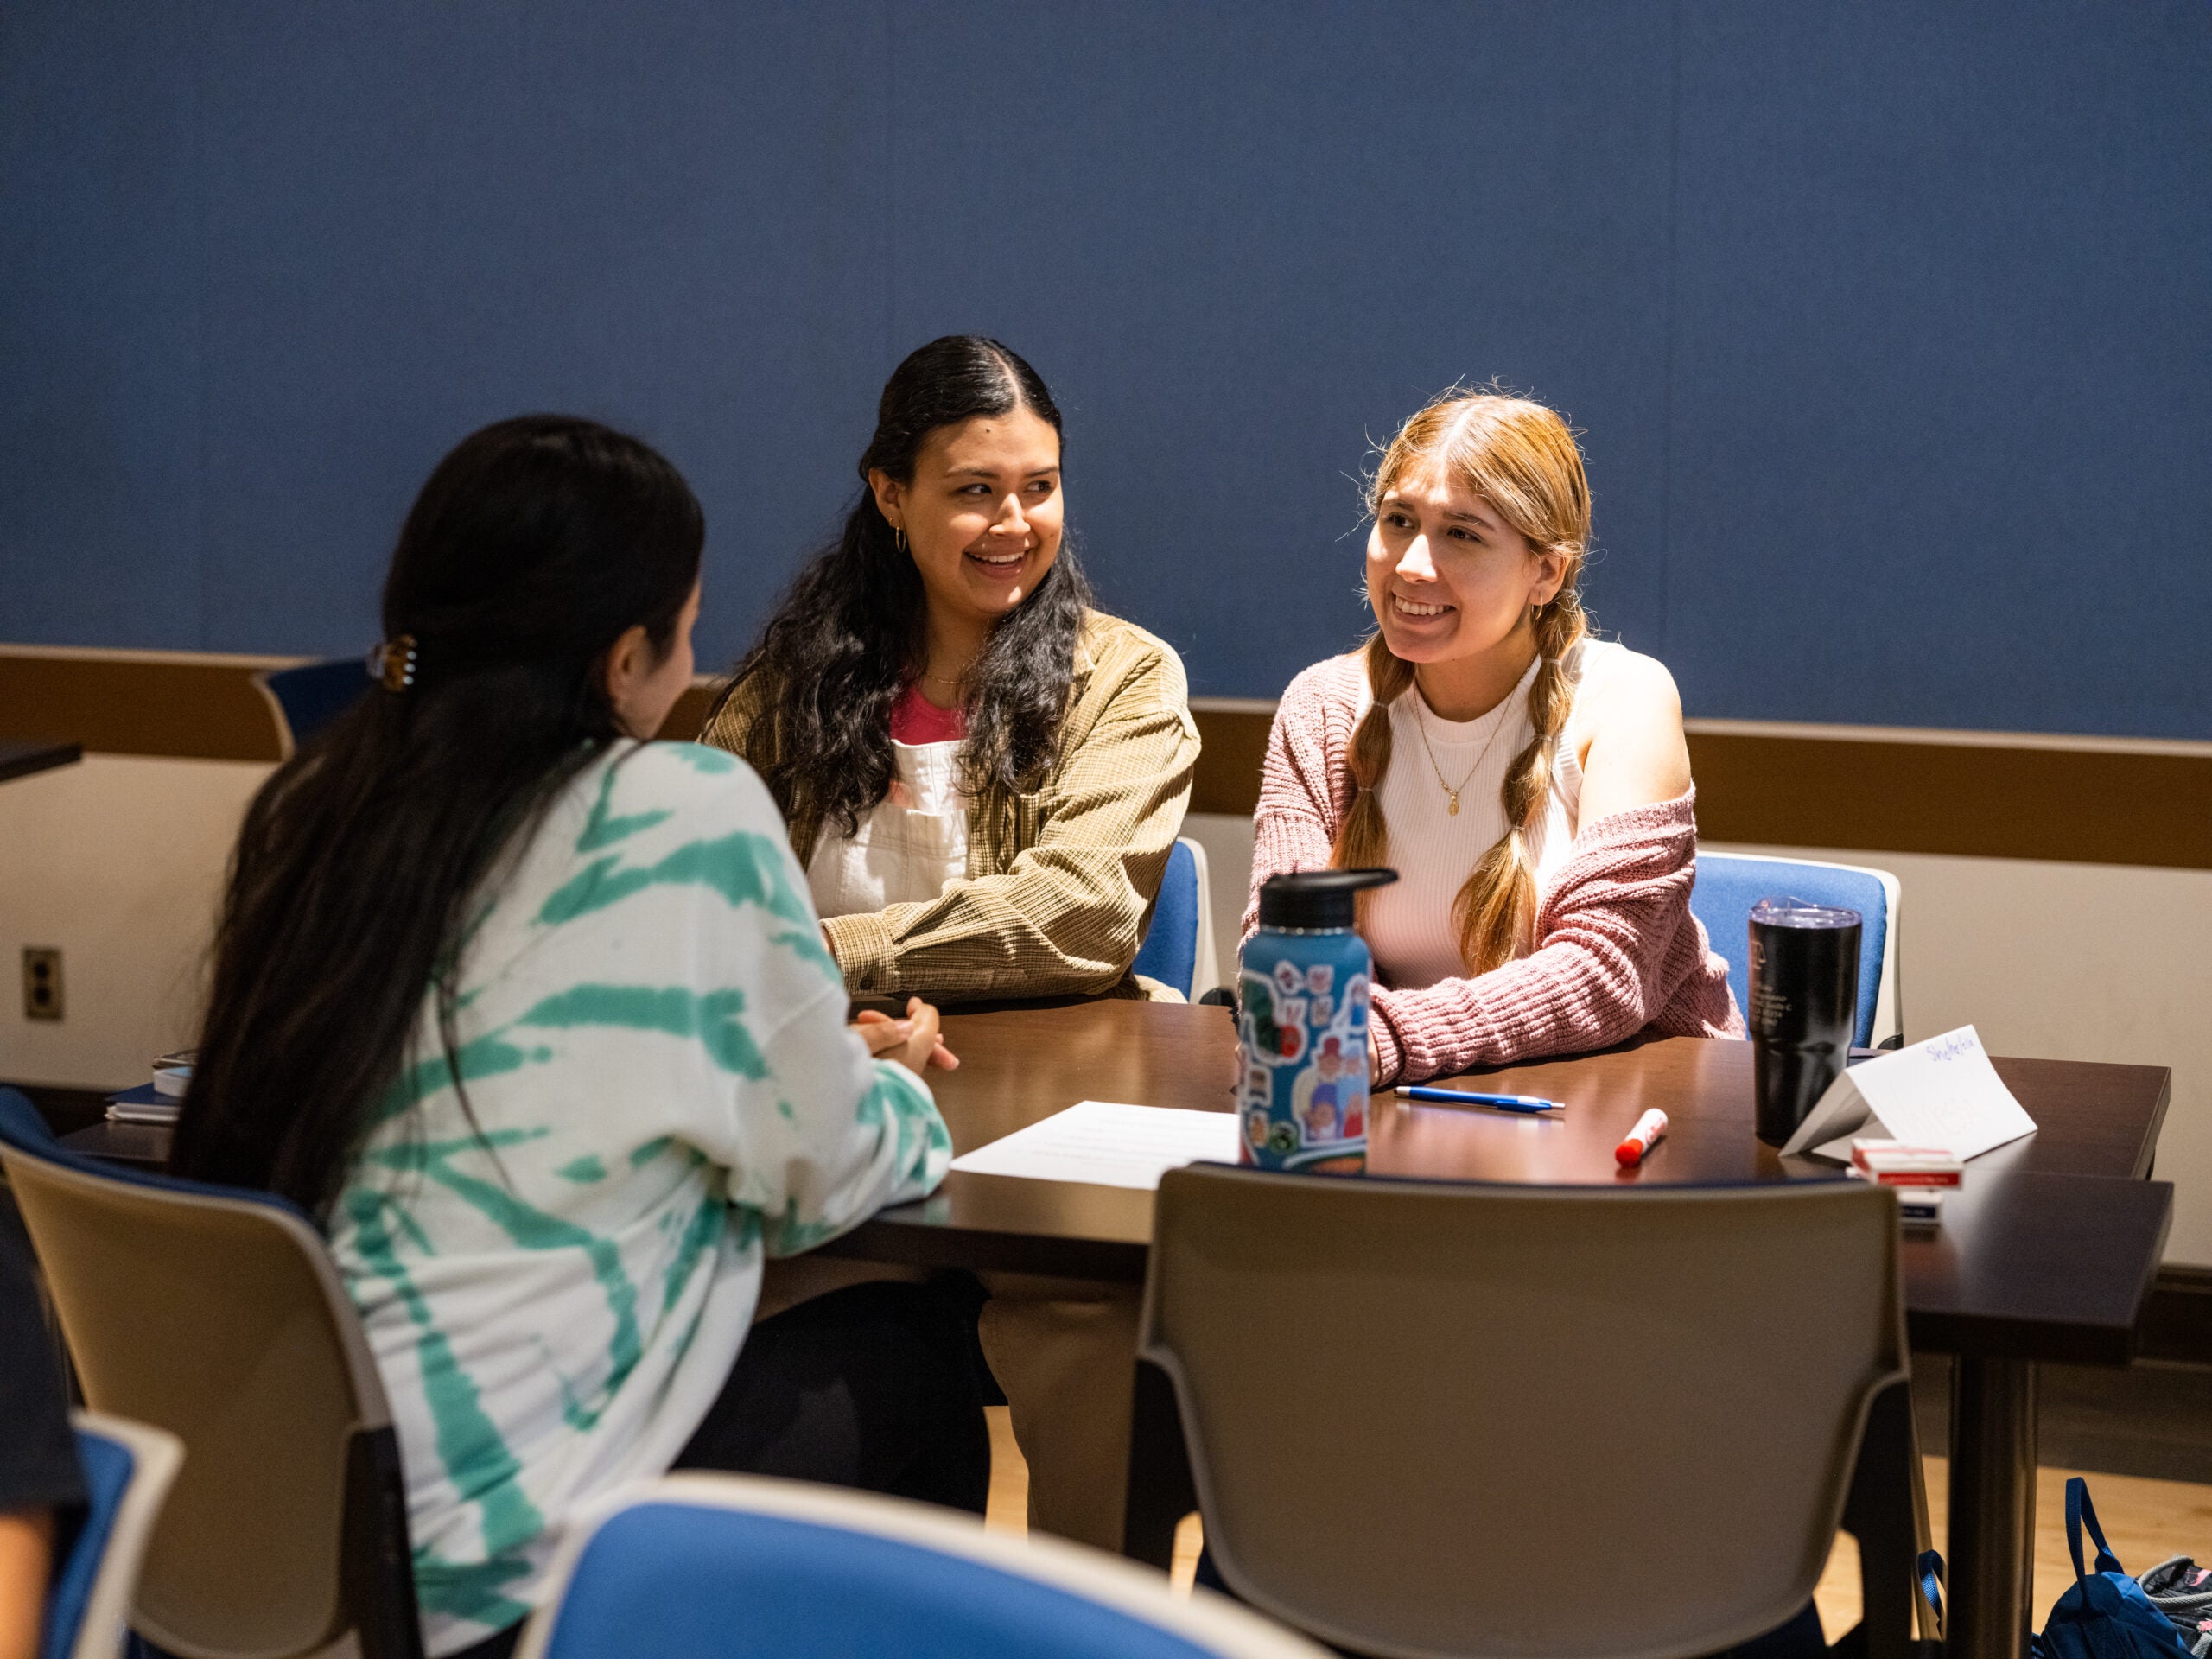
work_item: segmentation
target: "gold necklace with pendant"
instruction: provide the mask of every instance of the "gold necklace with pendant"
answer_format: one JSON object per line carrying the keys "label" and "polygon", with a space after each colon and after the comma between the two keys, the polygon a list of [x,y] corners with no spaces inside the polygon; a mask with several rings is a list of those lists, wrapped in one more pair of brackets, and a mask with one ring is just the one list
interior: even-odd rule
{"label": "gold necklace with pendant", "polygon": [[1447,815],[1459,815],[1460,792],[1482,765],[1508,721],[1502,717],[1493,729],[1475,761],[1456,787],[1447,783],[1436,760],[1426,728],[1425,701],[1417,684],[1411,690],[1416,699],[1415,709],[1417,728],[1436,779],[1447,797]]}

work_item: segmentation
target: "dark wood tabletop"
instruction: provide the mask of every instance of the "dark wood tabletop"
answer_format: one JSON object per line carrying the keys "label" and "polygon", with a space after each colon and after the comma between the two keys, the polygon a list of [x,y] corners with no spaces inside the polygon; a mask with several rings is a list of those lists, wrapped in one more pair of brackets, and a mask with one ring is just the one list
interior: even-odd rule
{"label": "dark wood tabletop", "polygon": [[[2125,1364],[2171,1221],[2171,1185],[2146,1179],[2169,1098],[2171,1073],[2161,1067],[1999,1058],[1995,1069],[2038,1126],[2037,1133],[1972,1160],[1936,1232],[1907,1234],[1901,1255],[1911,1341],[1923,1351],[2040,1360]],[[1495,1069],[1464,1085],[1564,1100],[1564,1116],[1537,1118],[1376,1096],[1370,1120],[1370,1172],[1377,1175],[1545,1184],[1709,1183],[1840,1178],[1835,1165],[1778,1155],[1753,1136],[1751,1045],[1683,1038],[1658,1040],[1593,1055]],[[975,1149],[1085,1098],[1228,1112],[1236,1062],[1235,1031],[1224,1008],[1107,1001],[947,1015],[944,1036],[963,1064],[931,1078],[958,1154]],[[1141,1283],[1148,1254],[1154,1195],[1148,1192],[954,1172],[929,1199],[887,1211],[823,1248],[824,1253],[899,1263]],[[104,1122],[67,1138],[73,1149],[133,1163],[165,1161],[168,1131]],[[1647,1107],[1668,1111],[1669,1132],[1634,1173],[1619,1172],[1612,1150]]]}
{"label": "dark wood tabletop", "polygon": [[75,742],[9,739],[0,740],[0,782],[75,763],[82,759],[82,746]]}
{"label": "dark wood tabletop", "polygon": [[[1998,1058],[1996,1070],[2039,1127],[2036,1135],[1973,1160],[1936,1233],[1909,1235],[1902,1255],[1911,1338],[1923,1350],[2124,1363],[2170,1222],[2171,1186],[2145,1180],[2169,1096],[2170,1074],[2164,1068]],[[1529,1118],[1472,1107],[1411,1105],[1379,1095],[1370,1121],[1371,1174],[1529,1183],[1694,1183],[1840,1178],[1834,1164],[1780,1157],[1752,1135],[1751,1055],[1748,1043],[1673,1038],[1581,1058],[1499,1068],[1465,1085],[1564,1100],[1563,1117]],[[1104,1001],[1065,1007],[947,1015],[944,1035],[963,1065],[931,1077],[958,1154],[1088,1098],[1227,1112],[1236,1063],[1234,1030],[1224,1008]],[[867,1259],[1135,1281],[1143,1278],[1154,1199],[1148,1192],[954,1172],[930,1199],[886,1211],[826,1249]],[[1619,1173],[1612,1150],[1646,1108],[1667,1110],[1670,1132],[1635,1173]]]}

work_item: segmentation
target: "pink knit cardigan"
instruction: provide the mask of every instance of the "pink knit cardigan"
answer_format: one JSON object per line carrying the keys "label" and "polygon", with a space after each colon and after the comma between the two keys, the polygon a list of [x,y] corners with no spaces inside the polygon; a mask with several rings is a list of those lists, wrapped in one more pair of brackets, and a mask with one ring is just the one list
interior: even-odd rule
{"label": "pink knit cardigan", "polygon": [[[1695,861],[1694,790],[1678,798],[1580,823],[1572,854],[1540,897],[1535,950],[1478,977],[1446,979],[1423,989],[1376,989],[1370,1026],[1379,1059],[1378,1085],[1454,1074],[1471,1067],[1603,1048],[1637,1034],[1743,1037],[1745,1028],[1726,981],[1727,964],[1713,952],[1688,906]],[[1244,938],[1256,928],[1259,887],[1274,873],[1325,868],[1352,794],[1348,757],[1363,678],[1361,658],[1353,654],[1316,664],[1294,679],[1278,707],[1263,770]]]}

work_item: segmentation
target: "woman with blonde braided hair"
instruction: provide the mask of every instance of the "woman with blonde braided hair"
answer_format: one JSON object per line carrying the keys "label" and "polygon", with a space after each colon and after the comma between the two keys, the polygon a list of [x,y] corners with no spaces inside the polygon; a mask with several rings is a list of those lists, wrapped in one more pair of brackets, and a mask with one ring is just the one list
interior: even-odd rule
{"label": "woman with blonde braided hair", "polygon": [[1590,496],[1579,450],[1566,422],[1542,404],[1495,393],[1452,393],[1412,416],[1386,448],[1372,481],[1365,579],[1377,630],[1361,651],[1315,665],[1295,679],[1277,709],[1256,818],[1250,931],[1262,881],[1287,869],[1389,864],[1401,872],[1398,884],[1363,895],[1362,928],[1376,956],[1372,1063],[1377,1084],[1451,1074],[1475,1065],[1601,1047],[1645,1030],[1669,1034],[1742,1035],[1725,972],[1688,909],[1695,851],[1694,797],[1677,693],[1663,664],[1591,634],[1576,587],[1590,541]]}

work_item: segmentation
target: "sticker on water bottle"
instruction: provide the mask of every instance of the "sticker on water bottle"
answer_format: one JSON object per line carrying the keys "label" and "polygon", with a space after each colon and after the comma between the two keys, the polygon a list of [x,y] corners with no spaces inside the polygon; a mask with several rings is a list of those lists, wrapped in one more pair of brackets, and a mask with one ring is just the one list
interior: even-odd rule
{"label": "sticker on water bottle", "polygon": [[1239,1075],[1240,1159],[1246,1163],[1288,1171],[1354,1173],[1364,1166],[1369,1076],[1364,1027],[1370,987],[1368,975],[1355,972],[1340,982],[1330,964],[1302,964],[1286,958],[1264,969],[1254,963],[1239,977],[1238,1031],[1245,1060]]}

